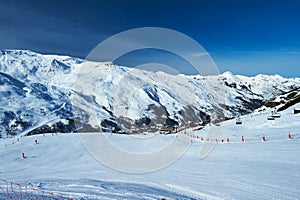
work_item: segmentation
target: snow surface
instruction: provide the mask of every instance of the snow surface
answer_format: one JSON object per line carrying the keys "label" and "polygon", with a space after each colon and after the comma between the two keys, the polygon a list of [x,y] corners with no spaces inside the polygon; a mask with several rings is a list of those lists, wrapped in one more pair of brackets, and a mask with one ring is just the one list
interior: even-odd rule
{"label": "snow surface", "polygon": [[[229,143],[218,143],[210,154],[205,159],[199,159],[199,152],[203,142],[199,139],[194,139],[190,149],[177,161],[168,167],[153,173],[139,174],[129,174],[116,171],[103,165],[95,160],[84,148],[77,134],[40,135],[27,137],[21,137],[19,142],[16,142],[16,138],[0,139],[0,177],[4,179],[65,195],[78,199],[173,199],[300,199],[300,132],[299,127],[300,115],[294,115],[292,107],[280,113],[282,118],[271,121],[266,120],[271,110],[251,114],[242,117],[243,124],[238,126],[231,120],[221,123],[222,132],[218,139],[231,138]],[[135,138],[125,135],[106,135],[114,144],[126,150],[134,152],[150,152],[160,148],[174,138],[176,135],[157,135],[150,140],[144,139],[137,142]],[[188,130],[188,134],[205,138],[209,125],[204,130],[198,131]],[[288,133],[292,134],[293,140],[287,140]],[[21,152],[25,153],[26,158],[22,161]],[[261,141],[262,136],[267,138],[266,142]],[[240,142],[243,135],[246,142]],[[34,145],[35,138],[39,143]],[[299,103],[293,107],[300,107]]]}

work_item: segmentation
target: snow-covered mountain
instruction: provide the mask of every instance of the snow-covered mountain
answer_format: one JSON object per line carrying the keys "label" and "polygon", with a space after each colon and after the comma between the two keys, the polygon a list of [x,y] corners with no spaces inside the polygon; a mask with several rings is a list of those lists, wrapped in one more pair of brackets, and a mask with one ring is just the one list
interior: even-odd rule
{"label": "snow-covered mountain", "polygon": [[[246,77],[226,72],[220,75],[210,76],[202,76],[172,75],[162,72],[155,72],[118,66],[108,62],[97,63],[67,56],[45,55],[25,50],[0,50],[0,135],[31,134],[47,132],[70,132],[78,130],[85,131],[91,131],[99,129],[112,131],[129,132],[140,130],[146,127],[149,132],[153,129],[187,125],[194,126],[212,121],[215,122],[250,112],[277,96],[300,87],[300,78],[289,79],[278,76],[258,75],[254,77]],[[89,89],[84,87],[79,90],[73,86],[88,75],[80,70],[83,64],[90,66],[91,72],[96,68],[100,72],[96,82],[88,85],[95,85],[95,90],[93,94],[88,93]],[[91,118],[96,110],[97,119]]]}
{"label": "snow-covered mountain", "polygon": [[282,94],[264,104],[263,106],[258,109],[257,110],[257,111],[261,111],[265,110],[269,108],[273,108],[280,112],[281,111],[283,111],[290,107],[295,105],[300,102],[300,88],[298,88]]}
{"label": "snow-covered mountain", "polygon": [[[243,125],[238,127],[233,119],[221,123],[222,130],[217,143],[212,136],[209,141],[199,139],[207,137],[207,133],[211,127],[207,126],[202,130],[194,131],[187,129],[189,136],[194,141],[182,157],[166,168],[150,173],[136,174],[120,172],[104,165],[93,157],[82,144],[79,134],[59,134],[52,136],[48,134],[14,138],[0,139],[0,199],[63,199],[59,197],[48,195],[52,193],[75,199],[95,200],[134,199],[138,200],[151,199],[166,199],[170,200],[187,199],[228,200],[237,199],[249,200],[258,199],[277,199],[292,200],[299,199],[300,193],[300,137],[299,128],[300,114],[294,115],[292,107],[280,113],[281,117],[273,121],[267,121],[268,111],[263,111],[255,116],[251,114],[242,116]],[[121,150],[135,154],[144,154],[157,152],[169,145],[171,141],[185,138],[188,134],[166,135],[156,135],[147,139],[118,134],[106,134],[108,140]],[[216,146],[210,154],[204,159],[199,159],[199,152],[202,147],[211,142],[215,142]],[[2,181],[2,179],[20,184],[22,188],[9,182]],[[25,155],[25,159],[20,158],[23,151]],[[104,150],[107,154],[111,155],[110,150]],[[266,142],[261,140],[263,136],[267,138]],[[289,132],[293,138],[288,139]],[[240,139],[245,137],[245,143]],[[39,144],[34,144],[36,139]],[[221,142],[223,138],[226,142]],[[131,166],[129,162],[126,166]],[[296,106],[300,106],[299,102]]]}

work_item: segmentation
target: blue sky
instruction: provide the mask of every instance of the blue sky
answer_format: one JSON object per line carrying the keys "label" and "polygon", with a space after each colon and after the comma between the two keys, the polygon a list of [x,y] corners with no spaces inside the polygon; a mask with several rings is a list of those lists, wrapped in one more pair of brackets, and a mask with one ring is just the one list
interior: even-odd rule
{"label": "blue sky", "polygon": [[[280,74],[287,77],[300,76],[300,1],[296,0],[277,1],[262,0],[240,1],[236,0],[176,1],[151,0],[140,1],[136,0],[86,1],[55,1],[22,1],[0,1],[0,49],[28,49],[44,53],[64,54],[84,58],[99,43],[109,37],[122,31],[134,28],[151,26],[168,28],[184,33],[199,42],[211,55],[221,72],[230,71],[236,74],[255,75],[260,73],[269,74]],[[176,60],[173,56],[151,50],[147,52],[134,52],[126,57],[118,60],[118,64],[130,65],[134,66],[140,62],[154,61],[158,55],[168,59],[167,63],[176,67],[183,73],[194,73],[184,66],[184,62]]]}

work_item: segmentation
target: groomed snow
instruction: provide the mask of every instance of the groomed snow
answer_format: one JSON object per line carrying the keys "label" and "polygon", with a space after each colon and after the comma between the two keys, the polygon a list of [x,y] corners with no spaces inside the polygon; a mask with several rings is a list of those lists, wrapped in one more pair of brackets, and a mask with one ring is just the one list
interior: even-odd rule
{"label": "groomed snow", "polygon": [[[95,160],[85,149],[81,143],[79,136],[75,134],[41,135],[20,138],[18,143],[15,138],[0,139],[0,177],[7,180],[39,188],[45,190],[79,199],[186,199],[298,199],[300,195],[300,132],[299,127],[300,115],[293,115],[293,107],[281,113],[282,117],[271,122],[266,119],[270,112],[252,114],[242,117],[243,125],[237,126],[234,120],[221,123],[222,132],[218,140],[230,138],[230,143],[218,143],[210,154],[204,159],[200,160],[198,156],[203,141],[195,139],[188,151],[176,162],[168,167],[156,172],[144,174],[128,174],[116,171],[105,166]],[[117,145],[127,150],[144,152],[156,150],[167,144],[176,135],[159,135],[151,138],[151,140],[143,139],[139,140],[125,135],[108,135],[109,139]],[[205,136],[205,130],[194,132],[190,130],[189,135]],[[292,135],[293,140],[287,140],[288,132]],[[25,153],[26,158],[22,161],[21,152]],[[266,142],[261,141],[262,136],[267,138]],[[240,142],[243,135],[246,142]],[[34,144],[35,138],[40,143]],[[12,145],[13,140],[16,144]]]}

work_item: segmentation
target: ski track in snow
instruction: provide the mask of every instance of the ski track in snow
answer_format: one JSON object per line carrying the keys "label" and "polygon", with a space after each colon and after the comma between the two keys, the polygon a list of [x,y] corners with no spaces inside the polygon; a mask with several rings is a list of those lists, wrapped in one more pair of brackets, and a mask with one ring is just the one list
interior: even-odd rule
{"label": "ski track in snow", "polygon": [[[172,199],[298,199],[300,195],[300,140],[298,136],[289,141],[286,136],[289,132],[294,136],[300,133],[299,125],[300,115],[292,115],[292,108],[281,113],[282,117],[271,122],[266,119],[268,113],[253,115],[242,116],[243,125],[237,126],[233,120],[222,123],[222,133],[219,138],[226,138],[237,139],[237,141],[223,144],[218,143],[213,151],[204,159],[200,160],[198,156],[202,143],[201,141],[194,142],[186,153],[176,162],[168,167],[156,172],[144,174],[128,174],[116,171],[104,166],[95,160],[85,149],[81,143],[79,136],[75,134],[41,135],[20,138],[20,141],[12,145],[16,138],[0,139],[0,178],[26,185],[31,185],[47,191],[79,199],[159,199],[163,198]],[[175,137],[174,135],[158,135],[150,140],[139,140],[139,144],[135,144],[135,139],[126,139],[126,135],[112,135],[107,138],[124,149],[130,149],[134,152],[150,152],[164,144]],[[264,142],[260,140],[263,134],[268,138],[279,137],[279,139]],[[195,132],[190,130],[187,132],[202,136],[208,127],[203,130]],[[242,135],[246,138],[246,143],[239,142]],[[26,159],[21,159],[21,152],[25,152]],[[35,138],[39,143],[34,145]],[[257,140],[252,142],[250,138]]]}

